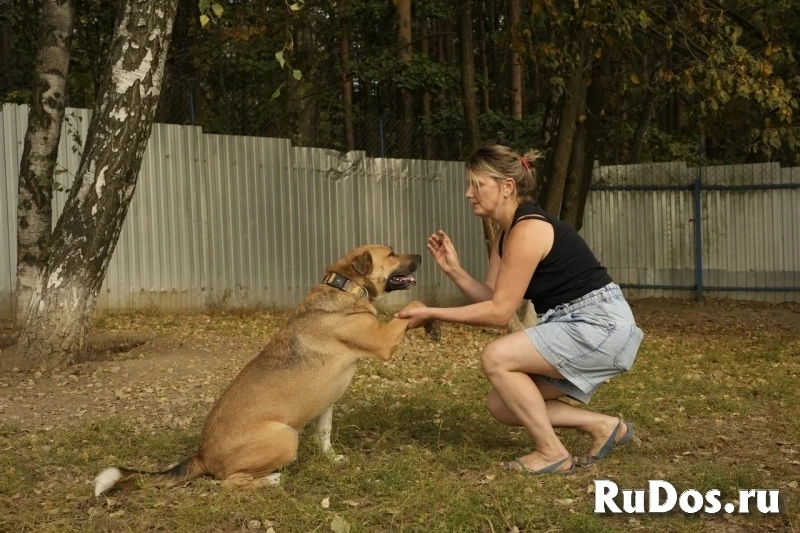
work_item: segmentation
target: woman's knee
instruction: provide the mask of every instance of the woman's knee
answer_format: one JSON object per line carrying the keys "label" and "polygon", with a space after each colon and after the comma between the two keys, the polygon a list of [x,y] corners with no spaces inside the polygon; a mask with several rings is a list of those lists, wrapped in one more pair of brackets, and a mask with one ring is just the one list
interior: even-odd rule
{"label": "woman's knee", "polygon": [[503,354],[502,345],[503,344],[496,340],[490,342],[484,346],[481,355],[481,363],[483,371],[487,376],[503,370]]}

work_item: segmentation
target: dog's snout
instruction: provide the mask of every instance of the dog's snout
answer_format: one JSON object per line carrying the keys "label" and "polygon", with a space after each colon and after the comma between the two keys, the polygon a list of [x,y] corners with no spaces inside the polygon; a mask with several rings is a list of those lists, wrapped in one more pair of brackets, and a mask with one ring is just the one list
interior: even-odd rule
{"label": "dog's snout", "polygon": [[414,255],[415,259],[418,264],[421,263],[422,257],[421,255]]}

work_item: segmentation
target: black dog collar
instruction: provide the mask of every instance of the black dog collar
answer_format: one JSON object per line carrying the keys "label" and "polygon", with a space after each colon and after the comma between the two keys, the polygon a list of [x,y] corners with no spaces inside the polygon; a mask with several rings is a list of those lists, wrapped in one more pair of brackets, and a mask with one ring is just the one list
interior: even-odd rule
{"label": "black dog collar", "polygon": [[352,294],[365,300],[369,298],[369,294],[366,288],[356,284],[349,279],[337,273],[331,273],[322,280],[323,283]]}

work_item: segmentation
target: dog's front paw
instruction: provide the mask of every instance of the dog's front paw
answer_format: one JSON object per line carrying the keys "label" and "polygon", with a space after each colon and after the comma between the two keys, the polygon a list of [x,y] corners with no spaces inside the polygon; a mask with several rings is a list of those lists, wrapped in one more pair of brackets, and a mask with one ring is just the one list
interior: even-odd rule
{"label": "dog's front paw", "polygon": [[346,456],[342,454],[338,454],[331,448],[323,452],[324,456],[333,462],[337,464],[346,460]]}
{"label": "dog's front paw", "polygon": [[423,303],[419,301],[413,301],[409,303],[401,310],[404,311],[410,310],[422,307],[426,307],[427,306]]}

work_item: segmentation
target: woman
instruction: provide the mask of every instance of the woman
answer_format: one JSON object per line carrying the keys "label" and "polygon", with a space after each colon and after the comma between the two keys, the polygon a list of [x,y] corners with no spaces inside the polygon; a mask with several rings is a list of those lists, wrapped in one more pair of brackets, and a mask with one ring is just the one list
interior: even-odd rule
{"label": "woman", "polygon": [[[503,465],[506,469],[531,473],[574,473],[575,467],[590,464],[607,456],[613,448],[627,443],[633,435],[633,428],[624,420],[582,409],[557,399],[568,396],[587,404],[599,385],[631,368],[643,336],[620,289],[575,230],[531,201],[535,183],[533,165],[538,154],[532,151],[521,156],[505,145],[489,144],[478,148],[467,160],[469,184],[465,194],[476,216],[489,218],[499,225],[499,234],[493,245],[485,282],[480,283],[461,268],[455,248],[444,230],[430,236],[427,246],[440,268],[473,303],[460,307],[442,308],[422,307],[398,313],[398,317],[410,319],[409,328],[419,327],[432,319],[478,326],[505,327],[524,299],[531,301],[540,318],[537,326],[498,338],[487,344],[481,354],[482,367],[493,389],[487,398],[488,408],[495,419],[508,425],[525,427],[535,444],[535,451]],[[587,455],[573,458],[552,428],[574,428],[589,434],[593,440]]]}

